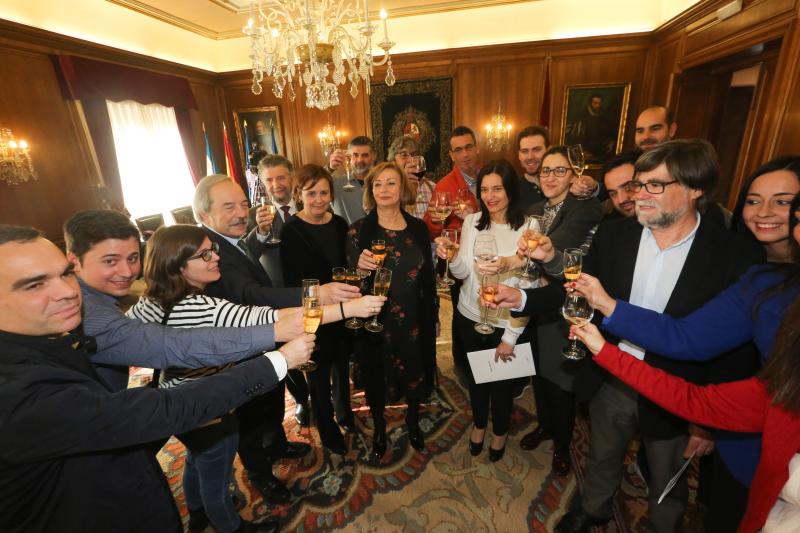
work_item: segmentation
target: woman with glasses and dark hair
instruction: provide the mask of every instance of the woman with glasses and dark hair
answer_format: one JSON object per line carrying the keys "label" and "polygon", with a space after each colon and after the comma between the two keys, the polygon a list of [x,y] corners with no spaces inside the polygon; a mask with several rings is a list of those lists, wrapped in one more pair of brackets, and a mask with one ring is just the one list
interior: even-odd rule
{"label": "woman with glasses and dark hair", "polygon": [[[188,225],[160,227],[148,242],[144,265],[145,293],[126,314],[131,318],[182,328],[205,327],[240,327],[267,324],[283,320],[299,320],[300,308],[275,309],[270,307],[245,306],[203,295],[204,287],[220,278],[218,249],[216,243],[212,243],[200,227]],[[235,508],[228,488],[239,437],[237,420],[235,414],[228,414],[201,427],[177,436],[187,447],[187,457],[184,470],[184,493],[190,516],[189,531],[203,531],[210,521],[218,532],[249,531],[250,523],[241,520]],[[167,368],[158,378],[158,388],[170,388],[223,371],[231,365],[194,369]],[[339,319],[339,305],[325,305],[323,323]],[[283,345],[288,349],[302,341],[302,337]]]}
{"label": "woman with glasses and dark hair", "polygon": [[[500,282],[513,285],[519,283],[513,267],[517,266],[516,244],[524,229],[525,218],[519,200],[518,178],[512,165],[506,160],[499,159],[490,162],[480,169],[477,176],[478,212],[465,216],[457,254],[450,263],[450,270],[454,277],[462,280],[457,307],[454,311],[454,335],[459,339],[454,344],[464,353],[454,355],[466,361],[466,352],[490,349],[495,350],[495,361],[506,361],[512,358],[515,345],[526,340],[522,335],[527,321],[512,318],[507,310],[491,320],[494,333],[484,334],[476,331],[476,324],[482,321],[482,302],[479,294],[484,274],[496,274]],[[513,379],[477,384],[472,373],[468,373],[470,399],[473,416],[473,425],[469,445],[470,452],[474,457],[481,453],[490,416],[492,424],[492,436],[489,448],[489,458],[493,463],[503,457],[507,440],[513,402],[512,391]],[[492,261],[479,263],[475,259],[480,252],[477,241],[495,242],[497,257]],[[445,237],[438,237],[436,241],[438,257],[447,258],[447,247],[457,243],[449,243]]]}
{"label": "woman with glasses and dark hair", "polygon": [[[754,341],[764,363],[772,351],[778,325],[791,302],[800,295],[800,255],[798,221],[800,210],[800,156],[776,158],[756,170],[746,182],[737,204],[733,226],[739,231],[750,234],[764,247],[768,263],[751,267],[737,282],[692,313],[682,318],[676,318],[610,298],[596,278],[583,274],[576,284],[576,290],[585,295],[592,305],[606,317],[603,322],[604,328],[611,334],[673,359],[700,362],[711,361],[718,355],[749,341]],[[723,435],[715,444],[721,460],[716,461],[709,509],[713,516],[713,531],[728,531],[734,529],[743,511],[748,489],[753,477],[758,459],[758,439],[739,437],[730,440]]]}
{"label": "woman with glasses and dark hair", "polygon": [[[559,476],[566,476],[570,470],[569,447],[572,439],[576,410],[573,382],[579,363],[565,358],[561,352],[567,343],[568,327],[562,316],[556,311],[538,313],[535,317],[537,347],[535,358],[537,373],[533,378],[533,387],[539,424],[534,430],[523,437],[520,444],[524,450],[535,450],[542,441],[550,438],[554,441],[552,461],[552,469]],[[594,229],[602,217],[602,207],[596,198],[578,199],[569,192],[576,175],[570,165],[566,146],[553,146],[543,155],[540,172],[540,186],[546,199],[530,207],[529,214],[541,216],[543,220],[542,232],[559,252],[569,249],[587,249]]]}

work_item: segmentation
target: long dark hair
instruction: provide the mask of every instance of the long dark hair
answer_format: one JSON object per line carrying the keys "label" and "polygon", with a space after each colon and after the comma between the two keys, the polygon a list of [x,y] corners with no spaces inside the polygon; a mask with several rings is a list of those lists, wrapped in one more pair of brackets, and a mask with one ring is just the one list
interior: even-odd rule
{"label": "long dark hair", "polygon": [[759,294],[757,305],[754,309],[754,313],[761,304],[773,296],[794,288],[800,286],[800,244],[794,237],[794,230],[800,222],[797,217],[797,213],[800,208],[800,192],[794,198],[790,206],[789,219],[789,241],[792,252],[792,261],[785,263],[775,263],[766,268],[759,271],[758,275],[773,272],[777,272],[783,275],[782,280],[778,283],[765,289]]}
{"label": "long dark hair", "polygon": [[776,335],[774,347],[771,356],[759,374],[760,379],[764,381],[766,389],[772,399],[773,403],[796,415],[800,414],[800,298],[796,298],[788,308]]}
{"label": "long dark hair", "polygon": [[506,218],[511,228],[515,230],[519,229],[524,223],[524,215],[520,206],[518,177],[514,168],[506,159],[497,159],[489,162],[480,169],[477,178],[477,191],[478,205],[480,209],[481,215],[475,227],[479,230],[488,229],[491,225],[491,219],[487,208],[481,198],[480,190],[484,177],[490,174],[498,174],[502,179],[502,184],[509,201],[507,211]]}
{"label": "long dark hair", "polygon": [[793,173],[798,180],[800,180],[800,156],[782,156],[771,160],[761,166],[752,173],[745,181],[739,193],[731,221],[731,229],[747,235],[757,242],[755,237],[744,222],[742,215],[746,202],[749,191],[756,179],[765,174],[781,170],[785,170]]}
{"label": "long dark hair", "polygon": [[190,294],[199,292],[198,288],[191,285],[184,278],[180,270],[186,265],[187,260],[197,252],[206,237],[205,232],[199,227],[192,225],[174,225],[159,228],[148,241],[144,264],[144,279],[147,285],[145,295],[160,305],[164,310],[168,310],[181,300]]}

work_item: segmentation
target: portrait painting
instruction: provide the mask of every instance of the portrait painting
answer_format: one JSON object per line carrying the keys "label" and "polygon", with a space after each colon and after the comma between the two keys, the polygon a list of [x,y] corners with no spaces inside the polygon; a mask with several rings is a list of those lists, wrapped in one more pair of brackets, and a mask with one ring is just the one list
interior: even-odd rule
{"label": "portrait painting", "polygon": [[250,154],[256,151],[262,151],[268,154],[284,154],[284,144],[278,106],[258,108],[240,109],[234,111],[234,120],[241,160],[246,167]]}
{"label": "portrait painting", "polygon": [[399,82],[390,87],[382,83],[372,85],[370,98],[371,120],[373,139],[379,160],[385,160],[389,146],[398,136],[413,136],[420,143],[421,153],[425,158],[427,169],[426,177],[436,181],[450,171],[449,147],[446,141],[452,127],[452,78],[434,79]]}
{"label": "portrait painting", "polygon": [[610,158],[621,151],[627,115],[631,83],[609,83],[607,84],[592,84],[570,85],[566,87],[562,116],[560,144],[572,145],[580,144],[583,148],[587,164],[594,166],[601,165]]}

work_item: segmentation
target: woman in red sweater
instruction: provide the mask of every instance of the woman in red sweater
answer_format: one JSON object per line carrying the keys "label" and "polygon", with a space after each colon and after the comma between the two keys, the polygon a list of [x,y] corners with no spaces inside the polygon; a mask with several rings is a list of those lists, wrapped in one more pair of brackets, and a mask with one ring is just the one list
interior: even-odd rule
{"label": "woman in red sweater", "polygon": [[[796,527],[787,524],[787,520],[798,520],[799,508],[786,513],[787,503],[781,498],[783,489],[790,477],[790,463],[800,450],[800,298],[788,308],[777,335],[773,354],[757,376],[746,380],[707,386],[698,386],[652,367],[606,342],[596,327],[590,324],[581,328],[572,327],[570,332],[577,337],[595,354],[594,361],[645,396],[666,409],[694,423],[733,431],[762,433],[762,453],[749,495],[747,509],[737,531],[742,532],[797,531]],[[791,473],[800,476],[800,469]]]}

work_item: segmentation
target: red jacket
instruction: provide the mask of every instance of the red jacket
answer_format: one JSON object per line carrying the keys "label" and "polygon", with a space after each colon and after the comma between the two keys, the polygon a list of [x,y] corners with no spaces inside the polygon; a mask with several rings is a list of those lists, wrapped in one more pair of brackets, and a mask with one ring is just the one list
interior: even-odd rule
{"label": "red jacket", "polygon": [[789,476],[789,461],[800,448],[800,416],[791,413],[773,404],[762,381],[756,378],[708,386],[698,386],[653,367],[623,352],[608,342],[593,360],[645,396],[669,411],[694,423],[739,432],[762,432],[762,452],[756,473],[749,492],[748,505],[738,531],[744,533],[755,532],[762,528],[769,514]]}
{"label": "red jacket", "polygon": [[[430,205],[434,204],[437,192],[451,192],[452,202],[456,203],[457,197],[458,189],[470,189],[458,168],[454,167],[452,171],[440,179],[437,183],[434,189]],[[443,229],[460,229],[463,223],[462,219],[453,213],[443,223],[434,223],[431,218],[429,212],[426,212],[423,219],[427,226],[432,240],[441,235]],[[478,209],[478,204],[477,199],[472,191],[468,198],[468,202],[475,213]]]}

